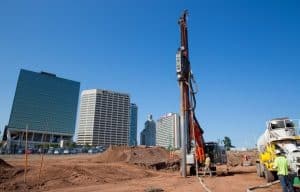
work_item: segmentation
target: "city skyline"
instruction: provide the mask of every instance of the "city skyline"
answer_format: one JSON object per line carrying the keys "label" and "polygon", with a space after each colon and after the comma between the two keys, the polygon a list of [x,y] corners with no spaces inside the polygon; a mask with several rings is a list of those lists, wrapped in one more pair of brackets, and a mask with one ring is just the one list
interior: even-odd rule
{"label": "city skyline", "polygon": [[297,9],[300,5],[299,1],[225,1],[185,1],[175,0],[171,3],[157,0],[151,1],[95,1],[83,3],[75,0],[71,3],[67,1],[34,1],[18,2],[4,1],[0,3],[0,64],[2,68],[0,75],[0,126],[1,132],[8,122],[16,85],[18,71],[23,68],[33,71],[47,71],[69,79],[75,79],[81,83],[81,90],[100,87],[104,89],[130,93],[132,101],[139,106],[138,133],[142,130],[145,119],[150,112],[156,118],[169,111],[179,112],[179,91],[175,66],[175,55],[179,45],[179,30],[177,21],[184,8],[189,10],[188,21],[190,57],[192,69],[199,88],[196,98],[197,102],[196,114],[200,124],[204,131],[204,140],[209,141],[221,140],[226,136],[230,137],[232,144],[238,147],[254,147],[258,136],[264,132],[266,121],[278,117],[300,118],[300,103],[298,97],[300,91],[298,74],[300,70],[300,48],[299,25],[300,13]]}

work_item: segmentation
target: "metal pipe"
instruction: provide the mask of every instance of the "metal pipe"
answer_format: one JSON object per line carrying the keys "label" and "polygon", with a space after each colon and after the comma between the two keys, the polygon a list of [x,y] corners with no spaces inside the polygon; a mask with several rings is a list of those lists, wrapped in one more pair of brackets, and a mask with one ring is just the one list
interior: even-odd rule
{"label": "metal pipe", "polygon": [[[195,151],[194,149],[194,153],[195,166],[196,170],[196,175],[198,178],[198,170],[199,172],[198,168],[197,151],[196,153],[197,146],[198,148],[195,136],[195,126],[194,128],[195,124],[193,122],[192,125],[191,124],[193,131],[194,146]],[[194,113],[192,110],[191,114],[191,118],[194,119]]]}
{"label": "metal pipe", "polygon": [[26,131],[25,146],[25,152],[24,150],[25,155],[25,159],[24,172],[24,183],[26,184],[27,171],[28,161],[28,155],[27,151],[28,145],[28,125],[26,125]]}
{"label": "metal pipe", "polygon": [[181,157],[182,155],[181,162],[181,175],[184,177],[186,177],[186,150],[187,152],[186,143],[186,129],[187,131],[186,123],[187,121],[186,116],[187,116],[185,111],[184,108],[184,82],[182,81],[179,82],[180,86],[180,92],[181,110],[180,119],[181,137]]}
{"label": "metal pipe", "polygon": [[[38,180],[40,185],[40,183],[41,176],[44,160],[44,152],[45,146],[44,137],[43,136],[45,135],[42,135],[41,143],[42,142],[43,143],[41,149],[41,162],[39,171],[39,175]],[[47,129],[46,126],[45,129]]]}

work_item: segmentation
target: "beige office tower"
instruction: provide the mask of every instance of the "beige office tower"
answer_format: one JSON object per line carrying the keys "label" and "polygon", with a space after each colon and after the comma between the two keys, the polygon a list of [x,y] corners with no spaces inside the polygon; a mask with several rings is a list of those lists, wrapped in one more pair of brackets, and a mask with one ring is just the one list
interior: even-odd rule
{"label": "beige office tower", "polygon": [[169,113],[159,118],[156,124],[157,125],[156,130],[156,145],[158,146],[162,146],[169,149],[176,149],[180,148],[180,117],[178,114],[174,113]]}
{"label": "beige office tower", "polygon": [[80,115],[78,125],[78,132],[77,143],[83,145],[104,146],[108,147],[110,145],[127,145],[129,137],[130,117],[130,96],[127,94],[104,90],[96,89],[90,90],[84,90],[81,95],[80,110]]}

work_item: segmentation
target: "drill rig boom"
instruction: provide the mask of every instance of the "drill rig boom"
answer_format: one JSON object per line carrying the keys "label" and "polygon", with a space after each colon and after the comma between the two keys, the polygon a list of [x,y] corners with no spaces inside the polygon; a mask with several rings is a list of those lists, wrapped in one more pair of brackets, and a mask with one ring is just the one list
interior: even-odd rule
{"label": "drill rig boom", "polygon": [[186,166],[187,162],[186,156],[193,153],[196,160],[195,164],[199,163],[203,163],[205,156],[205,147],[203,135],[203,131],[198,122],[195,115],[196,100],[195,99],[195,93],[193,89],[193,77],[191,72],[191,68],[189,59],[188,38],[187,21],[186,19],[187,15],[187,11],[184,11],[183,15],[179,19],[178,23],[180,27],[180,47],[177,52],[176,57],[176,68],[177,76],[180,88],[181,116],[181,146],[182,160],[181,164],[182,176],[186,177]]}

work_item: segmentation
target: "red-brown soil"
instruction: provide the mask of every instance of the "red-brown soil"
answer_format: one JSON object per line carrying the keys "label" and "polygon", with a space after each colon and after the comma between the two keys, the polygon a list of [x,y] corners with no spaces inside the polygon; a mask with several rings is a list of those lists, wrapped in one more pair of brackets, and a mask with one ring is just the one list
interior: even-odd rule
{"label": "red-brown soil", "polygon": [[248,161],[250,161],[252,165],[255,165],[255,162],[258,156],[258,154],[257,150],[252,149],[254,150],[242,151],[231,151],[227,152],[228,164],[230,166],[234,167],[240,165],[242,165],[244,160],[246,155],[248,159]]}
{"label": "red-brown soil", "polygon": [[[183,178],[179,175],[178,166],[178,157],[174,157],[170,158],[170,154],[164,149],[159,147],[149,148],[138,147],[136,148],[119,147],[115,148],[111,148],[102,154],[89,155],[87,154],[60,156],[48,155],[44,155],[44,163],[41,170],[41,155],[30,155],[29,157],[26,184],[24,182],[24,156],[17,155],[3,156],[0,162],[1,173],[0,182],[0,191],[44,191],[79,192],[94,191],[115,192],[150,191],[155,189],[159,190],[180,192],[185,191],[195,192],[204,190],[196,177]],[[229,156],[229,162],[237,162],[228,164],[231,166],[219,166],[220,170],[224,170],[229,169],[227,174],[219,174],[213,177],[205,177],[203,181],[211,191],[224,192],[246,191],[248,187],[259,185],[265,183],[264,179],[257,177],[254,166],[240,166],[241,162],[240,153],[232,152],[228,154]],[[281,191],[279,185],[270,188],[254,191]],[[255,156],[253,152],[249,155]]]}

